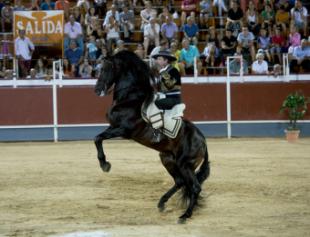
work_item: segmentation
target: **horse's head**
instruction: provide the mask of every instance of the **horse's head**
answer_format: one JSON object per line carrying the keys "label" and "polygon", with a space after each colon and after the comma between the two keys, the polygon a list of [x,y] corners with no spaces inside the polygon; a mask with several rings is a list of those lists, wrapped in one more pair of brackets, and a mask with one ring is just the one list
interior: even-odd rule
{"label": "horse's head", "polygon": [[114,65],[113,61],[106,59],[103,64],[100,75],[96,83],[95,88],[95,93],[99,96],[104,96],[108,94],[108,92],[112,87],[115,82],[116,75],[115,74]]}

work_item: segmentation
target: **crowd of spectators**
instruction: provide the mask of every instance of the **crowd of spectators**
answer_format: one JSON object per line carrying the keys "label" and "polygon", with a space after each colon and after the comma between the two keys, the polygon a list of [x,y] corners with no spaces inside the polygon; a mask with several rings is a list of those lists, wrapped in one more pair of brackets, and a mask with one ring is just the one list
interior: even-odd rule
{"label": "crowd of spectators", "polygon": [[[226,67],[226,57],[231,56],[243,56],[242,62],[239,58],[230,61],[230,71],[234,74],[239,74],[241,63],[245,74],[267,74],[282,66],[282,53],[288,53],[292,73],[309,72],[310,46],[308,23],[308,13],[310,4],[306,5],[307,1],[297,0],[181,0],[146,0],[142,1],[132,0],[80,0],[76,1],[62,0],[17,0],[13,3],[7,0],[0,0],[1,40],[1,63],[2,71],[0,77],[7,77],[6,70],[9,69],[5,59],[8,54],[8,46],[7,33],[12,32],[13,12],[31,10],[64,10],[65,15],[64,32],[64,77],[79,77],[88,78],[98,76],[102,66],[104,58],[126,48],[133,50],[144,60],[150,60],[152,51],[164,47],[174,53],[178,61],[174,63],[182,76],[192,74],[196,62],[199,75],[216,74]],[[50,64],[41,59],[32,59],[31,67],[23,67],[22,70],[29,70],[22,76],[29,78],[46,78],[50,70]],[[140,39],[136,39],[135,34],[143,35]],[[46,59],[53,60],[52,56],[47,55]]]}

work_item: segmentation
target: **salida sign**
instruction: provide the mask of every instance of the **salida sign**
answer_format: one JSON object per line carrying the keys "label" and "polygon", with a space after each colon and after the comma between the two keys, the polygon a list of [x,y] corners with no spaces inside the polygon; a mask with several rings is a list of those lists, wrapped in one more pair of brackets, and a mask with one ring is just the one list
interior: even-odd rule
{"label": "salida sign", "polygon": [[14,11],[14,38],[18,37],[18,29],[24,29],[26,33],[26,36],[30,38],[35,45],[55,45],[63,42],[64,15],[63,11]]}

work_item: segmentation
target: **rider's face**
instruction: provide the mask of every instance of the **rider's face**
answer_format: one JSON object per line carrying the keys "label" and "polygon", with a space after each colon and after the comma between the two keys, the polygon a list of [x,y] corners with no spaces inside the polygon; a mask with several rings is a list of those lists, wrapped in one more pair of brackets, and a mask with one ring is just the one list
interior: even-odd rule
{"label": "rider's face", "polygon": [[159,56],[158,58],[157,56],[156,62],[159,66],[161,68],[165,67],[168,63],[168,60],[166,58]]}

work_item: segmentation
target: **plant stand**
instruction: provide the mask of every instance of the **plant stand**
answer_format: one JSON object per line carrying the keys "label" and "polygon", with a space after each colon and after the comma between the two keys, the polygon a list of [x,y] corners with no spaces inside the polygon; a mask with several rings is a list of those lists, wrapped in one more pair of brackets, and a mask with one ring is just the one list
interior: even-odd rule
{"label": "plant stand", "polygon": [[299,137],[300,131],[301,130],[285,130],[286,136],[287,141],[291,143],[293,143],[297,141]]}

